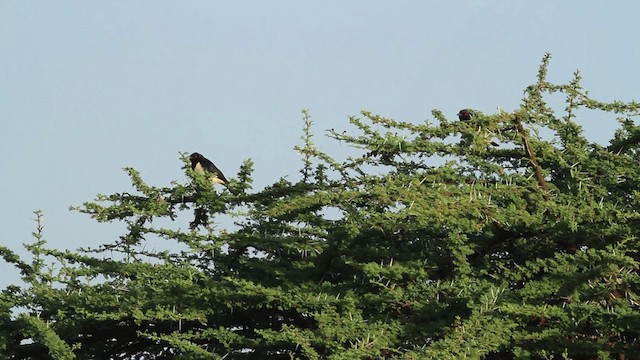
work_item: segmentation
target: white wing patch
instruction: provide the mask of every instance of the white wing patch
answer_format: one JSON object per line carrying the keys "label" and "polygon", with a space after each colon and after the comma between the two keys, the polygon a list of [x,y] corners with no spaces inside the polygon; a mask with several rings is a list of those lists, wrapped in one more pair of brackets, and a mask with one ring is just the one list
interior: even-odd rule
{"label": "white wing patch", "polygon": [[194,168],[194,171],[199,174],[204,174],[204,170],[201,165],[200,162],[197,162]]}
{"label": "white wing patch", "polygon": [[[205,174],[205,171],[202,166],[200,162],[197,162],[193,170],[197,173],[203,175]],[[217,174],[211,174],[210,178],[213,183],[216,184],[224,184],[225,182],[217,177]]]}

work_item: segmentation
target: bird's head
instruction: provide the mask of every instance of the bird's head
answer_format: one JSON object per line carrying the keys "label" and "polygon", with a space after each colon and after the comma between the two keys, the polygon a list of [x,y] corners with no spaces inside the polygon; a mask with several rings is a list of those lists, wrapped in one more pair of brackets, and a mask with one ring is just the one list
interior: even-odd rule
{"label": "bird's head", "polygon": [[467,109],[461,109],[457,115],[460,121],[461,120],[470,120],[471,118],[471,112]]}
{"label": "bird's head", "polygon": [[201,160],[203,157],[202,155],[196,152],[195,152],[191,154],[189,158],[192,162],[195,161]]}

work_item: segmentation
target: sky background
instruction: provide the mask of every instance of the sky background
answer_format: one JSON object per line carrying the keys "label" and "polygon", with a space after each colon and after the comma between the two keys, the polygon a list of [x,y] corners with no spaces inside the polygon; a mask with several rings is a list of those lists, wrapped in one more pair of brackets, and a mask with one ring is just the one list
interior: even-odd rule
{"label": "sky background", "polygon": [[[21,243],[32,241],[34,210],[41,209],[45,217],[45,236],[51,247],[68,250],[115,240],[123,227],[113,224],[98,224],[87,216],[68,209],[98,195],[132,190],[122,167],[135,167],[151,185],[167,186],[171,180],[186,181],[178,153],[198,151],[214,161],[227,177],[234,177],[243,159],[254,159],[256,191],[284,176],[296,177],[301,162],[292,148],[301,141],[301,109],[309,108],[315,125],[316,142],[323,151],[339,156],[348,150],[323,136],[325,129],[349,129],[348,117],[365,110],[398,120],[420,122],[431,119],[431,110],[437,108],[453,119],[460,108],[470,107],[490,114],[499,106],[508,111],[517,108],[527,85],[533,83],[544,52],[553,53],[548,79],[557,83],[568,82],[576,69],[582,70],[584,85],[597,100],[640,100],[640,32],[637,26],[640,2],[634,0],[620,1],[336,1],[151,1],[0,1],[0,205],[2,224],[0,243],[24,255]],[[594,142],[607,143],[618,123],[598,112],[578,119]],[[16,270],[0,260],[0,288],[19,279]]]}

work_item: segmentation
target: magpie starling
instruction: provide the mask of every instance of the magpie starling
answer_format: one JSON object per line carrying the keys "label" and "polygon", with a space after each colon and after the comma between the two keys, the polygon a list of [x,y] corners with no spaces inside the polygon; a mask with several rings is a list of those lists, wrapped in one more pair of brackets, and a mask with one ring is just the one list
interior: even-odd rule
{"label": "magpie starling", "polygon": [[472,114],[467,109],[463,109],[461,110],[460,110],[458,114],[457,114],[460,121],[466,120],[470,120]]}
{"label": "magpie starling", "polygon": [[201,174],[209,174],[213,183],[226,184],[228,181],[220,170],[209,160],[199,153],[193,152],[189,158],[191,163],[191,167],[196,173]]}
{"label": "magpie starling", "polygon": [[[467,109],[463,109],[459,111],[457,115],[460,121],[461,121],[471,120],[472,113]],[[492,146],[499,146],[499,144],[493,141],[489,141]]]}

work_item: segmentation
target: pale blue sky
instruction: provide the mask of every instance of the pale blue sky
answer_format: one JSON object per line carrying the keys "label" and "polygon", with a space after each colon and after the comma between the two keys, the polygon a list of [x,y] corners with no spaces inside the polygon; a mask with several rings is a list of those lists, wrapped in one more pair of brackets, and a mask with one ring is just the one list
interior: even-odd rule
{"label": "pale blue sky", "polygon": [[[152,185],[165,186],[172,180],[184,180],[178,151],[199,151],[215,162],[228,177],[234,177],[242,160],[251,157],[256,163],[256,188],[261,188],[285,175],[296,177],[300,163],[292,147],[299,142],[302,108],[309,108],[316,125],[317,141],[325,151],[339,156],[345,149],[321,136],[327,128],[347,129],[347,118],[363,109],[400,120],[420,122],[431,117],[430,110],[437,107],[453,118],[460,108],[469,107],[492,113],[498,105],[509,111],[517,107],[525,87],[533,82],[541,58],[546,51],[553,53],[549,80],[567,82],[576,68],[581,70],[592,95],[603,100],[640,100],[640,33],[637,26],[640,2],[636,1],[312,1],[4,1],[0,2],[0,119],[1,173],[0,200],[3,224],[0,244],[19,250],[34,229],[32,210],[43,209],[45,216],[45,236],[53,248],[74,248],[112,240],[121,230],[117,225],[99,225],[84,215],[68,211],[68,207],[93,199],[95,194],[130,190],[129,181],[120,168],[134,166]],[[591,115],[582,121],[594,140],[606,143],[615,126],[609,119]],[[0,287],[17,278],[16,272],[0,260]]]}

